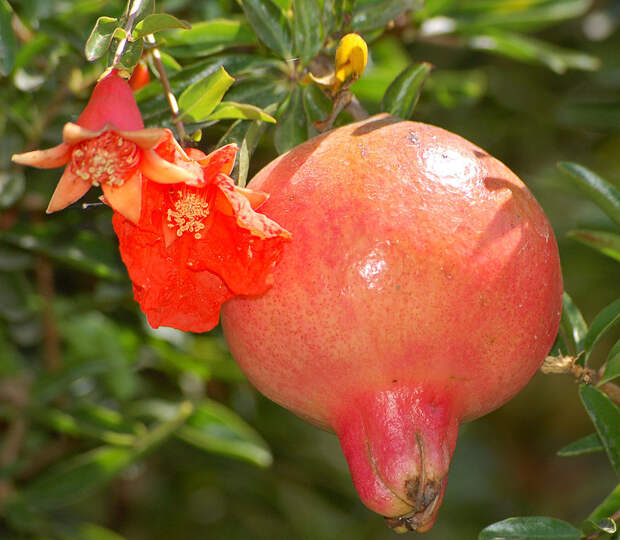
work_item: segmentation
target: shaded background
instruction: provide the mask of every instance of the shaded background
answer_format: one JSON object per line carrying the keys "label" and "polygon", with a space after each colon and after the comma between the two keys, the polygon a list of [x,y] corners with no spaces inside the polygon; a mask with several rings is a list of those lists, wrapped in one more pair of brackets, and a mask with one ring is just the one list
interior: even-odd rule
{"label": "shaded background", "polygon": [[[96,539],[146,539],[232,539],[243,538],[364,539],[395,538],[380,518],[364,508],[356,496],[336,438],[306,424],[253,391],[231,360],[219,330],[200,335],[150,330],[132,299],[130,283],[120,262],[107,207],[73,208],[46,218],[43,212],[60,172],[17,169],[9,164],[12,152],[58,144],[63,123],[76,118],[103,63],[85,64],[82,48],[98,15],[119,16],[121,3],[88,0],[59,2],[10,2],[24,24],[15,69],[0,81],[0,273],[0,425],[3,435],[0,468],[1,537]],[[372,42],[370,66],[353,89],[367,111],[376,113],[388,83],[411,61],[430,61],[435,67],[413,117],[461,134],[507,164],[526,182],[548,215],[558,238],[566,288],[588,320],[620,294],[619,264],[564,236],[577,226],[613,230],[610,220],[574,189],[555,165],[560,159],[582,163],[617,185],[620,174],[620,2],[427,2],[427,11],[409,17]],[[615,487],[614,475],[603,453],[567,459],[554,455],[558,448],[593,431],[570,377],[538,375],[520,395],[497,411],[461,428],[446,495],[436,526],[426,539],[473,538],[488,524],[513,515],[551,515],[577,524]],[[162,410],[185,399],[204,404],[203,417],[194,422],[196,428],[148,445],[146,454],[108,457],[63,483],[62,469],[75,456],[102,446],[126,448],[128,437],[138,437],[157,420],[172,429],[176,409]],[[491,31],[523,34],[600,59],[599,70],[565,69],[540,48],[529,56],[516,46],[494,51],[474,37]],[[242,16],[237,4],[225,1],[202,3],[179,0],[160,3],[160,8],[192,22],[218,17]],[[472,23],[464,34],[428,35],[428,21],[439,15]],[[251,162],[250,176],[277,155],[270,132],[261,141]],[[519,23],[519,15],[551,4],[574,13],[542,22],[532,16]],[[230,124],[217,124],[204,131],[201,148],[215,146]],[[599,344],[593,364],[599,365],[617,333]],[[585,56],[572,62],[590,69],[594,61]],[[239,416],[231,415],[216,404],[220,402]]]}

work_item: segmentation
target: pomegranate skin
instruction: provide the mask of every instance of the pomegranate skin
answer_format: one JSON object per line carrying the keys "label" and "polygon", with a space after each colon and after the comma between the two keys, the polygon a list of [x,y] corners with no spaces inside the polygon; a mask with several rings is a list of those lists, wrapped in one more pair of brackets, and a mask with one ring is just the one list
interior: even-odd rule
{"label": "pomegranate skin", "polygon": [[562,279],[556,242],[550,224],[529,190],[505,165],[465,139],[437,127],[382,115],[337,129],[310,140],[268,164],[248,186],[271,194],[261,211],[292,232],[293,237],[275,271],[273,287],[261,297],[237,297],[223,305],[222,322],[230,350],[249,380],[265,395],[315,425],[337,432],[361,501],[384,517],[396,531],[427,531],[434,522],[443,495],[459,424],[490,412],[518,393],[540,366],[555,339],[560,320]]}

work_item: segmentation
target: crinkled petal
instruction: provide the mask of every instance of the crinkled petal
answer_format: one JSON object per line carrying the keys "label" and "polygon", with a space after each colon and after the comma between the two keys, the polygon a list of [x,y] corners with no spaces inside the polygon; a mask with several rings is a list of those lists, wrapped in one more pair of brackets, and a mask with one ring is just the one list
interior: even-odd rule
{"label": "crinkled petal", "polygon": [[219,174],[230,175],[233,169],[235,160],[238,151],[238,147],[235,143],[218,148],[206,156],[200,159],[194,158],[198,161],[204,172],[205,179],[210,179],[215,177]]}
{"label": "crinkled petal", "polygon": [[153,150],[144,150],[140,167],[143,173],[148,179],[158,183],[166,184],[183,183],[194,183],[200,180],[198,178],[199,170],[195,172],[185,168],[176,165],[162,158]]}
{"label": "crinkled petal", "polygon": [[36,150],[19,154],[14,154],[11,159],[15,163],[22,165],[30,166],[47,169],[48,168],[56,168],[65,165],[71,158],[71,144],[63,143],[54,147],[44,150]]}
{"label": "crinkled petal", "polygon": [[[208,229],[200,240],[193,242],[193,247],[188,256],[188,265],[196,269],[206,269],[218,273],[233,293],[249,295],[263,294],[273,283],[273,270],[280,258],[285,244],[290,240],[290,233],[262,214],[253,211],[247,198],[236,192],[230,179],[220,174],[216,180],[217,187],[221,190],[218,196],[227,200],[232,210],[231,216],[217,212]],[[181,242],[187,242],[192,240],[185,240],[185,235]]]}
{"label": "crinkled petal", "polygon": [[170,249],[165,249],[159,236],[136,226],[119,214],[115,213],[113,220],[114,229],[118,237],[121,254],[133,283],[135,297],[153,327],[170,326],[184,331],[203,332],[210,330],[218,324],[221,304],[233,296],[219,276],[207,270],[197,271],[190,269],[184,262],[186,255],[182,252],[188,248],[177,242]]}
{"label": "crinkled petal", "polygon": [[269,194],[264,192],[252,190],[252,189],[235,186],[235,192],[245,197],[250,203],[251,207],[255,210],[264,204],[269,198]]}
{"label": "crinkled petal", "polygon": [[[248,230],[253,234],[261,238],[268,238],[279,236],[289,239],[291,236],[289,232],[263,214],[254,211],[250,202],[244,193],[239,193],[229,178],[224,175],[218,175],[215,182],[220,191],[218,195],[222,194],[228,202],[238,225]],[[216,208],[224,208],[225,204],[220,197],[216,204]]]}
{"label": "crinkled petal", "polygon": [[65,169],[61,178],[56,187],[48,206],[46,212],[51,213],[62,209],[80,199],[88,191],[91,186],[90,182],[84,180],[72,172],[70,164]]}
{"label": "crinkled petal", "polygon": [[106,203],[133,223],[138,224],[140,217],[142,193],[142,175],[140,171],[136,170],[133,175],[120,186],[113,186],[105,183],[101,185],[102,190],[104,194]]}

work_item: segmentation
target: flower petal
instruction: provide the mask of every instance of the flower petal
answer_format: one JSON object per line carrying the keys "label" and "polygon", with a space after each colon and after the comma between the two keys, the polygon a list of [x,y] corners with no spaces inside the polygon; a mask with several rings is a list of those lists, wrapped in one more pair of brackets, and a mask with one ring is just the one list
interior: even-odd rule
{"label": "flower petal", "polygon": [[252,190],[252,189],[235,186],[234,188],[235,192],[239,194],[244,196],[250,203],[251,207],[255,210],[267,201],[269,197],[269,194],[264,192]]}
{"label": "flower petal", "polygon": [[205,179],[209,179],[218,175],[219,174],[229,175],[232,171],[238,150],[238,146],[233,143],[217,149],[201,159],[197,159],[204,172]]}
{"label": "flower petal", "polygon": [[[218,195],[222,194],[227,200],[239,226],[248,230],[253,234],[261,238],[269,238],[279,236],[289,239],[291,234],[275,222],[263,214],[254,211],[249,200],[243,193],[239,193],[229,178],[224,175],[218,175],[215,182],[220,191]],[[225,204],[220,200],[215,203],[217,209],[225,208]]]}
{"label": "flower petal", "polygon": [[101,186],[107,204],[117,212],[121,214],[133,223],[138,224],[140,217],[141,209],[142,187],[142,175],[139,169],[121,186],[114,186],[104,183]]}
{"label": "flower petal", "polygon": [[135,143],[138,146],[143,149],[152,149],[171,131],[164,128],[148,128],[134,131],[117,131],[118,134],[125,139]]}
{"label": "flower petal", "polygon": [[14,163],[41,168],[55,168],[66,164],[71,159],[71,147],[68,143],[63,143],[54,147],[44,150],[37,150],[19,154],[14,154],[11,159]]}
{"label": "flower petal", "polygon": [[72,172],[70,164],[65,169],[61,178],[58,183],[47,208],[46,213],[51,213],[62,209],[80,199],[91,187],[91,183],[84,180]]}
{"label": "flower petal", "polygon": [[184,331],[203,332],[210,330],[217,325],[221,304],[232,297],[232,293],[215,273],[206,270],[194,271],[184,264],[187,247],[176,241],[168,250],[164,248],[159,236],[134,225],[117,212],[113,219],[113,225],[119,240],[121,255],[134,285],[134,296],[147,316],[149,323],[155,328],[162,326],[170,326]]}
{"label": "flower petal", "polygon": [[162,158],[152,150],[144,150],[140,167],[143,173],[148,179],[158,183],[171,184],[183,182],[186,183],[197,183],[200,179],[196,173],[169,162]]}
{"label": "flower petal", "polygon": [[98,137],[100,135],[110,127],[108,123],[104,128],[97,130],[91,130],[74,123],[68,122],[63,126],[63,141],[68,144],[75,145],[86,140]]}

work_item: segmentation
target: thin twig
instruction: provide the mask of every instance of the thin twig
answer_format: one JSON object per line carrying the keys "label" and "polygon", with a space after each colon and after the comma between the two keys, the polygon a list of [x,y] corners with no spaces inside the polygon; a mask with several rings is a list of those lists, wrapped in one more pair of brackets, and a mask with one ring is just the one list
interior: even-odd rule
{"label": "thin twig", "polygon": [[127,43],[133,30],[133,25],[136,17],[141,7],[142,0],[133,0],[124,29],[125,35],[119,42],[117,47],[112,65],[113,69],[119,64]]}
{"label": "thin twig", "polygon": [[185,131],[184,126],[179,117],[180,110],[175,96],[172,91],[166,71],[161,58],[161,54],[158,47],[157,48],[155,37],[151,34],[145,37],[146,41],[151,44],[150,53],[152,55],[154,63],[157,69],[161,83],[163,87],[171,112],[173,123],[175,126],[178,135],[182,143],[186,141],[188,137]]}

